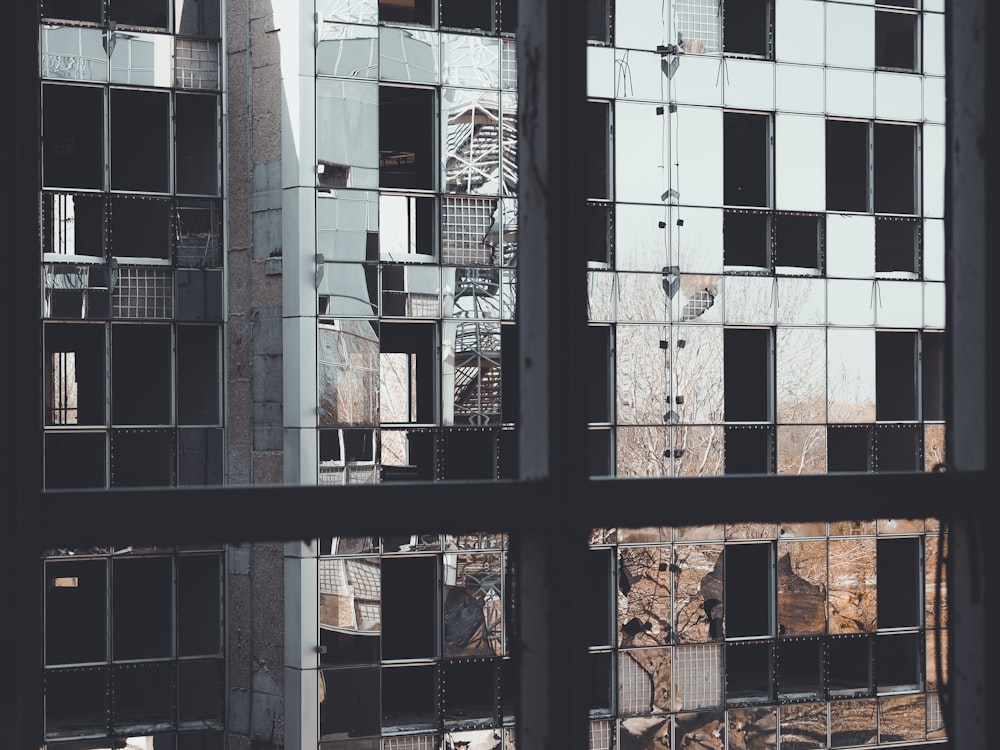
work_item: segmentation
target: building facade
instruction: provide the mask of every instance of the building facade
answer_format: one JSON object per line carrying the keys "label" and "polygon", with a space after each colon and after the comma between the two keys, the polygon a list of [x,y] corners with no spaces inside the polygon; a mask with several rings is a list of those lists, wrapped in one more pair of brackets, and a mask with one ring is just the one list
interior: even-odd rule
{"label": "building facade", "polygon": [[[47,488],[256,483],[329,484],[517,477],[518,381],[517,297],[517,3],[494,0],[297,0],[288,3],[150,0],[121,9],[109,1],[42,3],[40,46]],[[588,333],[586,362],[564,366],[565,377],[587,378],[588,466],[593,476],[710,476],[722,474],[929,471],[944,458],[944,10],[942,2],[858,3],[819,0],[741,2],[620,0],[587,4],[587,117],[580,125],[587,172]],[[321,528],[313,542],[223,549],[54,551],[46,565],[46,732],[51,747],[104,748],[108,738],[145,737],[157,747],[406,748],[513,746],[515,722],[509,660],[517,599],[504,536],[496,535],[343,538]],[[930,520],[882,519],[870,522],[593,530],[589,580],[594,580],[586,677],[592,687],[591,747],[813,748],[944,741],[937,689],[946,606],[937,578],[941,528]],[[165,632],[157,645],[126,646],[134,606]],[[93,625],[88,645],[64,613],[83,605]],[[83,712],[73,697],[82,691],[98,699]]]}

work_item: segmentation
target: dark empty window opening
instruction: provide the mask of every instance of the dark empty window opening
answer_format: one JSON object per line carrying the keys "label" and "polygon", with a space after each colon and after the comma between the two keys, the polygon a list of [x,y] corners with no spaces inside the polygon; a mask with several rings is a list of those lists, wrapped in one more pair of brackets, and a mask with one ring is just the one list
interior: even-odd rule
{"label": "dark empty window opening", "polygon": [[724,470],[726,474],[765,474],[774,472],[773,430],[769,427],[759,426],[741,426],[725,425]]}
{"label": "dark empty window opening", "polygon": [[44,440],[45,489],[106,487],[106,435],[102,432],[70,433],[46,433]]}
{"label": "dark empty window opening", "polygon": [[607,715],[612,710],[613,658],[612,652],[588,653],[585,658],[586,664],[585,670],[581,677],[587,680],[586,686],[587,704],[591,715]]}
{"label": "dark empty window opening", "polygon": [[879,425],[875,426],[874,451],[874,467],[877,472],[899,471],[904,472],[918,472],[924,470],[921,457],[923,428],[920,424],[908,425],[893,425]]}
{"label": "dark empty window opening", "polygon": [[614,208],[612,203],[589,201],[586,205],[584,219],[587,225],[587,230],[585,240],[585,248],[587,260],[602,267],[610,267],[613,263],[614,233]]}
{"label": "dark empty window opening", "polygon": [[176,139],[176,176],[178,193],[217,195],[219,191],[219,150],[218,97],[213,95],[184,94],[178,93],[176,97],[175,129]]}
{"label": "dark empty window opening", "polygon": [[611,429],[605,428],[603,429],[591,429],[587,431],[588,471],[590,477],[607,476],[612,476],[613,437]]}
{"label": "dark empty window opening", "polygon": [[470,430],[458,428],[444,432],[440,438],[439,447],[441,451],[438,462],[440,473],[440,479],[495,479],[497,470],[497,447],[496,442],[497,430]]}
{"label": "dark empty window opening", "polygon": [[587,29],[587,40],[607,44],[611,44],[611,29],[612,23],[611,0],[586,0],[587,4]]}
{"label": "dark empty window opening", "polygon": [[111,201],[110,228],[110,254],[117,257],[170,259],[170,237],[173,206],[169,200],[140,198],[131,196],[113,195]]}
{"label": "dark empty window opening", "polygon": [[[173,563],[170,557],[135,558],[115,559],[112,566],[112,627],[113,659],[118,660],[156,658],[173,656]],[[136,611],[142,611],[143,617],[136,617]]]}
{"label": "dark empty window opening", "polygon": [[177,635],[179,656],[215,655],[219,653],[221,641],[220,625],[222,612],[221,573],[220,559],[218,555],[185,555],[177,557]]}
{"label": "dark empty window opening", "polygon": [[610,326],[589,326],[587,330],[586,345],[586,363],[583,371],[587,373],[588,394],[587,422],[592,423],[606,423],[611,421],[611,383],[612,375],[611,330]]}
{"label": "dark empty window opening", "polygon": [[920,539],[910,537],[884,538],[877,539],[877,624],[879,629],[909,627],[921,626],[923,568],[920,551]]}
{"label": "dark empty window opening", "polygon": [[103,252],[105,229],[105,205],[104,198],[100,196],[81,194],[68,194],[42,193],[43,253],[103,257]]}
{"label": "dark empty window opening", "polygon": [[874,210],[878,213],[911,214],[916,213],[917,163],[917,130],[915,126],[883,123],[874,123],[873,159],[874,167]]}
{"label": "dark empty window opening", "polygon": [[435,329],[433,325],[418,323],[383,323],[380,327],[380,349],[381,379],[383,391],[394,381],[398,383],[398,397],[391,412],[384,403],[380,419],[384,423],[396,422],[429,424],[435,422],[434,381],[436,375],[435,344]]}
{"label": "dark empty window opening", "polygon": [[173,486],[175,482],[175,456],[174,431],[162,429],[127,429],[113,431],[111,435],[111,454],[110,469],[112,487],[160,487]]}
{"label": "dark empty window opening", "polygon": [[826,124],[826,201],[828,210],[864,212],[869,210],[868,139],[869,124],[865,122],[827,119]]}
{"label": "dark empty window opening", "polygon": [[379,660],[380,638],[376,635],[365,635],[343,632],[326,628],[320,628],[320,645],[325,648],[320,657],[321,665],[326,666],[332,665],[369,664],[377,664]]}
{"label": "dark empty window opening", "polygon": [[320,160],[318,164],[318,184],[324,187],[350,187],[351,169],[350,165],[338,164],[328,161]]}
{"label": "dark empty window opening", "polygon": [[198,727],[222,723],[223,672],[221,660],[200,660],[198,661],[183,661],[178,664],[178,691],[177,710],[179,727]]}
{"label": "dark empty window opening", "polygon": [[872,689],[872,673],[870,640],[868,636],[835,638],[827,641],[827,687],[831,697],[861,696],[870,694]]}
{"label": "dark empty window opening", "polygon": [[725,655],[726,703],[760,703],[773,701],[771,641],[751,643],[726,644]]}
{"label": "dark empty window opening", "polygon": [[786,699],[819,698],[823,690],[823,643],[818,639],[778,641],[776,648],[776,677],[778,697]]}
{"label": "dark empty window opening", "polygon": [[115,425],[171,424],[171,384],[172,378],[171,355],[171,331],[169,325],[114,325],[112,329],[112,420]]}
{"label": "dark empty window opening", "polygon": [[499,663],[495,660],[475,661],[447,662],[441,666],[441,677],[443,716],[446,722],[455,722],[459,724],[487,720],[494,722],[499,720],[498,671]]}
{"label": "dark empty window opening", "polygon": [[382,726],[397,729],[426,727],[435,723],[437,689],[434,665],[382,668],[381,681],[382,711]]}
{"label": "dark empty window opening", "polygon": [[401,260],[399,256],[414,255],[432,256],[435,254],[434,243],[436,216],[436,203],[434,198],[423,196],[389,195],[383,194],[380,198],[379,223],[379,231],[376,235],[379,246],[379,252],[384,260]]}
{"label": "dark empty window opening", "polygon": [[110,95],[111,189],[116,190],[132,190],[164,193],[170,191],[170,95],[165,92],[117,89],[112,88]]}
{"label": "dark empty window opening", "polygon": [[41,14],[43,18],[101,23],[104,0],[41,0]]}
{"label": "dark empty window opening", "polygon": [[435,184],[434,133],[434,90],[428,89],[382,86],[379,90],[379,177],[381,187],[421,189],[433,189]]}
{"label": "dark empty window opening", "polygon": [[105,326],[100,325],[49,324],[45,326],[45,380],[43,385],[45,400],[45,425],[105,425]]}
{"label": "dark empty window opening", "polygon": [[44,677],[46,734],[52,736],[64,734],[86,735],[105,732],[107,726],[109,685],[107,669],[94,668],[83,670],[47,670]]}
{"label": "dark empty window opening", "polygon": [[585,167],[587,183],[587,197],[594,199],[607,199],[611,198],[610,160],[611,124],[610,103],[605,101],[588,101],[585,106],[585,119],[583,124],[585,144]]}
{"label": "dark empty window opening", "polygon": [[763,57],[772,57],[773,6],[770,0],[730,0],[722,4],[723,18],[723,48],[725,53],[742,54]]}
{"label": "dark empty window opening", "polygon": [[820,215],[777,213],[774,218],[774,263],[776,267],[790,269],[807,269],[811,271],[823,272],[824,216]]}
{"label": "dark empty window opening", "polygon": [[877,636],[875,641],[874,656],[875,686],[879,694],[903,691],[912,691],[921,687],[922,661],[921,639],[925,636],[921,633],[902,633]]}
{"label": "dark empty window opening", "polygon": [[920,273],[920,220],[892,217],[877,217],[875,229],[875,254],[876,272],[883,273],[901,272],[912,273]]}
{"label": "dark empty window opening", "polygon": [[71,560],[45,563],[46,584],[45,595],[45,661],[46,665],[102,662],[106,660],[107,617],[106,586],[107,574],[105,560]]}
{"label": "dark empty window opening", "polygon": [[772,251],[770,216],[767,212],[757,211],[725,210],[723,220],[723,241],[724,263],[728,270],[743,268],[754,270],[770,270]]}
{"label": "dark empty window opening", "polygon": [[142,731],[144,727],[166,724],[172,720],[172,707],[174,695],[174,664],[168,662],[117,665],[112,671],[112,711],[111,722],[114,732]]}
{"label": "dark empty window opening", "polygon": [[222,263],[221,246],[222,229],[221,222],[221,205],[216,201],[178,201],[175,212],[173,232],[175,261],[179,267],[220,267]]}
{"label": "dark empty window opening", "polygon": [[177,332],[177,424],[218,425],[220,415],[219,378],[220,373],[219,340],[219,330],[217,326],[207,325],[178,325]]}
{"label": "dark empty window opening", "polygon": [[745,329],[727,328],[724,332],[724,418],[726,422],[770,422],[772,410],[772,372],[771,329]]}
{"label": "dark empty window opening", "polygon": [[498,0],[499,29],[504,34],[515,34],[517,30],[518,20],[518,0]]}
{"label": "dark empty window opening", "polygon": [[377,666],[364,668],[328,669],[320,671],[320,688],[322,697],[319,706],[319,740],[349,738],[379,736],[381,723],[380,694],[380,670]]}
{"label": "dark empty window opening", "polygon": [[378,5],[379,20],[383,22],[395,22],[428,25],[432,24],[432,0],[379,0]]}
{"label": "dark empty window opening", "polygon": [[374,433],[372,429],[328,429],[320,431],[320,460],[340,463],[373,462],[375,458]]}
{"label": "dark empty window opening", "polygon": [[221,27],[220,0],[177,0],[175,7],[175,24],[178,34],[189,36],[206,36],[216,38],[221,37]]}
{"label": "dark empty window opening", "polygon": [[168,28],[170,0],[113,0],[109,5],[109,18],[121,25],[163,29]]}
{"label": "dark empty window opening", "polygon": [[437,619],[439,580],[437,559],[432,557],[383,558],[381,572],[382,614],[382,657],[386,660],[433,658],[437,655]]}
{"label": "dark empty window opening", "polygon": [[724,601],[725,634],[727,638],[763,636],[773,635],[774,627],[772,591],[775,585],[773,551],[771,543],[729,544],[725,549],[724,574]]}
{"label": "dark empty window opening", "polygon": [[724,184],[724,201],[726,205],[766,207],[770,205],[769,194],[770,172],[770,116],[766,114],[754,114],[738,112],[725,112],[723,116],[724,140],[723,146]]}
{"label": "dark empty window opening", "polygon": [[918,366],[917,353],[917,332],[876,331],[875,337],[876,347],[876,420],[883,421],[917,420],[918,416],[917,385]]}
{"label": "dark empty window opening", "polygon": [[838,472],[870,472],[873,467],[872,442],[873,435],[871,426],[865,425],[856,426],[844,425],[830,425],[827,430],[827,471],[831,473]]}
{"label": "dark empty window opening", "polygon": [[100,189],[104,187],[104,88],[70,85],[42,84],[42,135],[43,185],[49,187]]}
{"label": "dark empty window opening", "polygon": [[875,63],[877,68],[907,71],[916,71],[918,67],[917,55],[918,45],[918,14],[910,12],[901,12],[883,9],[875,9]]}
{"label": "dark empty window opening", "polygon": [[945,335],[940,332],[932,332],[924,331],[921,336],[922,416],[924,420],[944,420],[945,364]]}
{"label": "dark empty window opening", "polygon": [[594,647],[611,645],[613,637],[612,630],[612,615],[611,602],[615,599],[612,591],[613,559],[611,548],[597,548],[588,550],[585,556],[586,580],[595,582],[587,588],[587,605],[580,608],[581,626],[588,646]]}
{"label": "dark empty window opening", "polygon": [[444,28],[453,28],[475,30],[489,32],[493,31],[494,12],[493,0],[440,0],[440,26]]}

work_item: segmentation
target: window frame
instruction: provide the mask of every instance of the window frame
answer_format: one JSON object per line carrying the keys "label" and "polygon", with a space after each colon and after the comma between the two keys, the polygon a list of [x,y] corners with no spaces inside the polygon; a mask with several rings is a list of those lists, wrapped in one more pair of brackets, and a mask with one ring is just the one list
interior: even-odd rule
{"label": "window frame", "polygon": [[[521,481],[439,483],[433,507],[414,503],[408,486],[342,488],[350,504],[332,503],[325,487],[230,487],[210,489],[41,492],[40,386],[37,366],[40,349],[38,260],[29,252],[16,253],[2,304],[14,326],[16,394],[7,430],[15,449],[4,454],[5,475],[14,477],[14,492],[5,493],[4,593],[19,615],[3,652],[7,672],[0,712],[14,747],[39,746],[42,714],[40,654],[40,551],[56,544],[85,545],[97,538],[139,541],[266,540],[300,538],[324,523],[350,534],[377,526],[383,531],[414,531],[428,526],[510,530],[525,582],[520,637],[522,648],[537,648],[534,659],[521,661],[522,702],[518,725],[524,748],[543,746],[556,732],[567,745],[582,746],[586,725],[580,686],[556,677],[571,673],[581,640],[561,617],[548,618],[579,599],[578,586],[549,584],[585,553],[585,541],[572,532],[590,526],[649,525],[663,521],[663,491],[696,493],[703,501],[668,510],[677,525],[724,517],[734,520],[827,519],[831,502],[842,517],[906,514],[942,517],[954,522],[952,583],[951,660],[957,668],[950,687],[952,745],[968,750],[987,749],[984,720],[997,684],[985,678],[987,622],[994,618],[995,598],[984,603],[985,568],[979,570],[977,513],[972,505],[938,499],[972,497],[994,474],[987,461],[987,415],[996,405],[985,384],[991,341],[985,293],[987,179],[983,160],[951,158],[949,173],[949,240],[957,256],[949,269],[949,451],[952,471],[909,475],[615,480],[605,487],[574,470],[584,428],[560,411],[578,385],[548,377],[549,367],[574,354],[585,307],[546,300],[543,292],[576,277],[556,272],[574,264],[571,256],[541,244],[524,256],[530,274],[522,294],[535,301],[532,331],[521,326],[524,410]],[[520,158],[533,158],[541,184],[523,172],[526,191],[539,190],[547,175],[574,173],[572,150],[560,144],[572,130],[568,120],[582,101],[583,24],[566,19],[557,0],[521,0],[518,57],[535,62],[534,75],[521,111],[536,112]],[[21,114],[4,155],[11,168],[3,170],[20,188],[3,207],[12,235],[21,248],[36,242],[39,187],[37,129],[38,84],[32,67],[18,64],[33,54],[38,3],[15,3],[9,10],[16,42],[4,48]],[[948,109],[951,145],[982,133],[986,119],[985,0],[960,0],[949,6]],[[524,234],[537,239],[550,223],[579,238],[578,231],[561,222],[578,205],[572,188],[567,195],[545,194],[537,205],[525,202]],[[732,497],[745,494],[773,496],[767,505],[733,507]],[[580,501],[603,490],[631,501],[603,504]],[[272,508],[280,492],[283,514],[247,512]],[[500,501],[509,509],[501,520],[492,508]],[[815,500],[803,508],[802,495]]]}

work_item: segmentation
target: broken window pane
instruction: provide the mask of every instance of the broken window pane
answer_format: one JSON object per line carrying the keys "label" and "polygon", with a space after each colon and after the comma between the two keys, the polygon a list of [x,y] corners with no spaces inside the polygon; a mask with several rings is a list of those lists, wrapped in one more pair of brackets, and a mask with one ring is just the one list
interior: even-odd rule
{"label": "broken window pane", "polygon": [[84,735],[104,732],[108,721],[108,673],[106,667],[68,670],[47,670],[44,674],[46,736]]}
{"label": "broken window pane", "polygon": [[875,12],[875,64],[877,68],[911,71],[917,71],[918,27],[918,14],[901,12],[878,8]]}
{"label": "broken window pane", "polygon": [[697,747],[701,750],[722,750],[725,746],[725,711],[707,711],[677,714],[675,718],[675,740],[677,748]]}
{"label": "broken window pane", "polygon": [[[486,318],[493,319],[499,318],[502,313],[501,290],[501,270],[494,268],[473,267],[469,268],[443,268],[444,311],[446,317],[482,319]],[[464,323],[458,323],[458,332],[446,329],[444,335],[447,340],[455,336],[464,336],[468,341],[472,329],[465,329]]]}
{"label": "broken window pane", "polygon": [[168,87],[173,85],[172,64],[173,41],[170,37],[163,35],[133,33],[127,34],[112,32],[112,40],[109,45],[110,57],[110,81],[114,83],[147,86]]}
{"label": "broken window pane", "polygon": [[328,182],[359,188],[374,188],[378,186],[379,150],[379,87],[374,82],[335,80],[320,77],[316,79],[316,154],[318,162],[318,182],[323,185]]}
{"label": "broken window pane", "polygon": [[725,406],[725,417],[726,422],[770,421],[772,412],[772,370],[771,329],[744,329],[728,328],[724,330]]}
{"label": "broken window pane", "polygon": [[126,324],[112,326],[112,422],[117,425],[168,424],[172,423],[171,408],[171,352],[172,346],[170,325],[140,325]]}
{"label": "broken window pane", "polygon": [[105,329],[103,325],[46,324],[45,329],[45,425],[105,425]]}
{"label": "broken window pane", "polygon": [[379,59],[378,29],[341,25],[324,25],[322,38],[318,41],[316,49],[316,71],[318,75],[327,75],[360,79],[374,79],[378,77]]}
{"label": "broken window pane", "polygon": [[327,648],[320,660],[325,664],[364,664],[377,663],[380,657],[381,607],[380,601],[381,589],[380,566],[378,558],[320,559],[319,566],[319,618],[321,644]]}
{"label": "broken window pane", "polygon": [[588,41],[594,41],[609,45],[611,39],[611,17],[610,0],[586,0],[586,31]]}
{"label": "broken window pane", "polygon": [[469,89],[500,89],[500,40],[480,35],[475,36],[463,34],[441,34],[442,83],[452,86],[469,87],[463,91],[466,96],[473,96],[477,94]]}
{"label": "broken window pane", "polygon": [[738,270],[769,270],[771,266],[771,232],[769,215],[764,212],[726,210],[723,218],[724,262],[727,271]]}
{"label": "broken window pane", "polygon": [[392,557],[383,559],[381,564],[382,624],[382,659],[387,660],[422,658],[435,658],[438,650],[436,643],[438,635],[436,624],[439,598],[436,592],[439,575],[437,557]]}
{"label": "broken window pane", "polygon": [[875,227],[875,271],[881,273],[903,272],[910,274],[920,273],[920,221],[893,217],[877,217]]}
{"label": "broken window pane", "polygon": [[[104,256],[103,246],[105,233],[105,200],[100,196],[82,194],[42,193],[42,250],[46,255],[67,256],[88,256],[100,258]],[[45,258],[53,260],[66,260],[66,258]]]}
{"label": "broken window pane", "polygon": [[374,483],[378,481],[375,460],[375,430],[367,429],[320,430],[319,480],[321,484],[341,484]]}
{"label": "broken window pane", "polygon": [[585,248],[587,260],[604,267],[609,267],[613,262],[614,233],[615,221],[614,223],[615,208],[613,204],[594,202],[588,202],[585,211],[585,219],[587,226],[585,241]]}
{"label": "broken window pane", "polygon": [[444,27],[477,30],[489,32],[493,30],[493,0],[441,0],[440,9],[440,26]]}
{"label": "broken window pane", "polygon": [[219,37],[221,35],[220,28],[220,0],[174,0],[174,13],[176,30],[178,34],[197,36]]}
{"label": "broken window pane", "polygon": [[106,459],[106,436],[103,432],[85,433],[54,433],[50,432],[45,434],[45,489],[106,487],[105,471]]}
{"label": "broken window pane", "polygon": [[874,210],[879,213],[916,214],[917,172],[917,130],[915,126],[884,123],[874,123],[873,160]]}
{"label": "broken window pane", "polygon": [[673,708],[670,698],[671,683],[670,664],[670,650],[665,648],[619,651],[618,670],[618,714],[645,714],[669,711]]}
{"label": "broken window pane", "polygon": [[181,661],[178,665],[178,727],[217,727],[222,723],[224,673],[222,660],[199,660],[197,661]]}
{"label": "broken window pane", "polygon": [[813,271],[823,273],[823,233],[824,215],[777,213],[774,218],[774,263],[779,273],[799,273]]}
{"label": "broken window pane", "polygon": [[444,657],[454,657],[503,655],[505,651],[503,607],[503,555],[495,553],[472,553],[468,554],[446,554],[444,558],[444,594],[443,613]]}
{"label": "broken window pane", "polygon": [[113,195],[111,201],[110,228],[110,254],[120,258],[151,258],[169,260],[170,254],[171,223],[173,208],[170,201],[165,199],[153,199],[119,195]]}
{"label": "broken window pane", "polygon": [[104,187],[104,88],[51,84],[42,84],[42,182],[45,187],[100,189]]}
{"label": "broken window pane", "polygon": [[838,697],[867,695],[871,692],[872,686],[871,644],[869,637],[850,637],[848,638],[832,638],[827,643],[827,680],[829,695]]}
{"label": "broken window pane", "polygon": [[106,565],[104,560],[71,560],[55,562],[50,561],[45,564],[45,665],[101,662],[107,659],[106,639],[107,635]]}
{"label": "broken window pane", "polygon": [[[113,659],[124,660],[168,657],[173,655],[173,565],[170,557],[115,558],[112,564],[112,617]],[[137,616],[135,612],[142,612],[142,617]]]}
{"label": "broken window pane", "polygon": [[380,693],[380,670],[377,666],[364,668],[330,669],[320,670],[318,674],[319,686],[319,732],[321,741],[372,736],[378,736],[381,724]]}
{"label": "broken window pane", "polygon": [[722,49],[721,6],[718,0],[678,0],[673,3],[674,23],[678,36],[678,42],[687,53],[709,53],[718,52]]}
{"label": "broken window pane", "polygon": [[772,670],[772,642],[760,642],[727,643],[725,649],[726,699],[729,704],[773,702]]}
{"label": "broken window pane", "polygon": [[923,743],[927,736],[928,719],[927,712],[927,698],[923,695],[904,696],[880,698],[878,702],[879,706],[879,743],[907,741]]}
{"label": "broken window pane", "polygon": [[435,326],[418,323],[383,323],[380,327],[380,337],[377,375],[378,379],[379,417],[375,422],[388,423],[418,423],[431,424],[435,422],[434,391],[433,383],[436,376],[435,355],[436,345]]}
{"label": "broken window pane", "polygon": [[377,425],[379,421],[379,344],[377,323],[363,320],[329,320],[318,323],[318,380],[319,426],[358,425]]}
{"label": "broken window pane", "polygon": [[425,25],[430,25],[432,17],[432,0],[378,0],[378,10],[379,20],[385,22],[392,22],[411,23]]}
{"label": "broken window pane", "polygon": [[44,266],[44,315],[49,318],[79,319],[107,319],[111,313],[110,296],[108,287],[114,272],[106,265],[79,265],[53,264]]}
{"label": "broken window pane", "polygon": [[723,12],[724,48],[725,53],[734,53],[768,57],[772,55],[771,44],[773,29],[773,6],[770,0],[738,0],[719,5]]}
{"label": "broken window pane", "polygon": [[916,420],[918,415],[917,384],[917,334],[912,332],[876,331],[876,418],[880,421]]}
{"label": "broken window pane", "polygon": [[439,48],[440,36],[435,32],[387,27],[379,29],[379,75],[382,79],[415,83],[437,84],[440,80]]}
{"label": "broken window pane", "polygon": [[722,544],[698,545],[683,544],[674,546],[674,600],[675,632],[677,640],[688,643],[721,639],[723,635],[723,573],[724,567],[723,548]]}
{"label": "broken window pane", "polygon": [[770,205],[770,116],[737,112],[723,112],[724,204],[729,205],[765,207]]}
{"label": "broken window pane", "polygon": [[869,538],[852,538],[848,539],[831,539],[829,543],[829,581],[830,633],[870,632],[876,628],[876,541]]}
{"label": "broken window pane", "polygon": [[419,261],[432,259],[435,254],[434,244],[435,216],[435,198],[402,195],[380,194],[379,199],[378,228],[379,256],[382,261]]}
{"label": "broken window pane", "polygon": [[186,555],[177,557],[177,639],[179,656],[212,655],[219,653],[221,640],[220,626],[222,615],[221,605],[222,601],[220,559],[217,555]]}
{"label": "broken window pane", "polygon": [[170,191],[170,95],[166,92],[111,88],[110,96],[111,187],[115,190],[129,190],[164,193]]}
{"label": "broken window pane", "polygon": [[817,699],[823,697],[823,643],[818,639],[778,641],[776,647],[776,684],[779,697],[783,700],[799,700],[805,698]]}
{"label": "broken window pane", "polygon": [[897,471],[916,472],[921,470],[921,441],[922,431],[919,425],[877,425],[875,429],[874,446],[874,469],[879,472]]}
{"label": "broken window pane", "polygon": [[922,650],[921,643],[922,635],[918,633],[901,633],[903,634],[879,635],[875,639],[873,656],[876,688],[879,694],[918,690],[922,688]]}
{"label": "broken window pane", "polygon": [[183,267],[218,267],[222,266],[221,253],[222,236],[221,215],[221,204],[215,201],[203,201],[179,200],[176,205],[174,220],[174,257],[177,265]]}
{"label": "broken window pane", "polygon": [[[827,588],[827,549],[825,541],[798,541],[794,542],[778,541],[777,594],[778,636],[824,635],[827,629],[826,610]],[[826,530],[817,530],[820,535]]]}
{"label": "broken window pane", "polygon": [[176,96],[175,127],[176,153],[176,188],[178,193],[217,195],[219,191],[219,150],[218,97],[213,95],[183,94],[179,92]]}
{"label": "broken window pane", "polygon": [[213,425],[219,423],[219,329],[215,326],[202,326],[180,325],[177,329],[177,424],[190,424]]}
{"label": "broken window pane", "polygon": [[828,210],[863,212],[869,210],[868,193],[869,178],[868,167],[868,124],[864,122],[826,119],[826,205]]}
{"label": "broken window pane", "polygon": [[116,665],[112,671],[113,693],[111,723],[114,732],[133,734],[172,728],[175,670],[175,665],[169,662]]}
{"label": "broken window pane", "polygon": [[879,629],[906,627],[919,627],[922,623],[922,613],[921,609],[923,572],[920,556],[920,543],[917,537],[902,538],[878,538],[877,543],[877,621]]}
{"label": "broken window pane", "polygon": [[128,25],[161,28],[167,28],[169,16],[169,0],[128,0],[128,2],[114,2],[110,4],[110,18],[120,25]]}
{"label": "broken window pane", "polygon": [[773,427],[747,427],[727,425],[725,429],[725,474],[765,474],[774,472],[774,438]]}
{"label": "broken window pane", "polygon": [[380,86],[378,106],[379,160],[379,184],[383,187],[434,189],[434,90],[427,89]]}
{"label": "broken window pane", "polygon": [[441,667],[442,711],[445,724],[456,727],[498,723],[499,717],[498,673],[499,663],[496,659],[478,661],[444,662]]}
{"label": "broken window pane", "polygon": [[116,487],[175,486],[175,459],[174,430],[131,429],[131,430],[114,430],[111,435],[111,486]]}
{"label": "broken window pane", "polygon": [[771,543],[735,544],[726,546],[724,566],[725,576],[724,591],[725,633],[727,638],[774,635],[772,611],[773,605],[772,592],[774,585],[773,560],[773,547]]}
{"label": "broken window pane", "polygon": [[[501,120],[499,94],[494,91],[476,91],[468,89],[446,88],[442,94],[442,141],[441,156],[445,190],[450,193],[496,195],[501,193],[502,176],[500,170],[500,140]],[[422,187],[432,187],[427,183]]]}

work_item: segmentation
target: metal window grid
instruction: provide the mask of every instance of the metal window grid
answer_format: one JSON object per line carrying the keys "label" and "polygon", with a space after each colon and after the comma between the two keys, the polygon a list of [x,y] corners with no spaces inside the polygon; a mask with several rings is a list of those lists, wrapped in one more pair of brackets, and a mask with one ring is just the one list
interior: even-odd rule
{"label": "metal window grid", "polygon": [[673,649],[672,664],[675,700],[682,704],[685,710],[720,706],[722,702],[722,653],[721,646],[714,644],[679,646]]}
{"label": "metal window grid", "polygon": [[166,269],[127,267],[119,267],[118,278],[113,294],[113,314],[116,318],[139,319],[153,318],[168,319],[173,315],[172,271]]}

